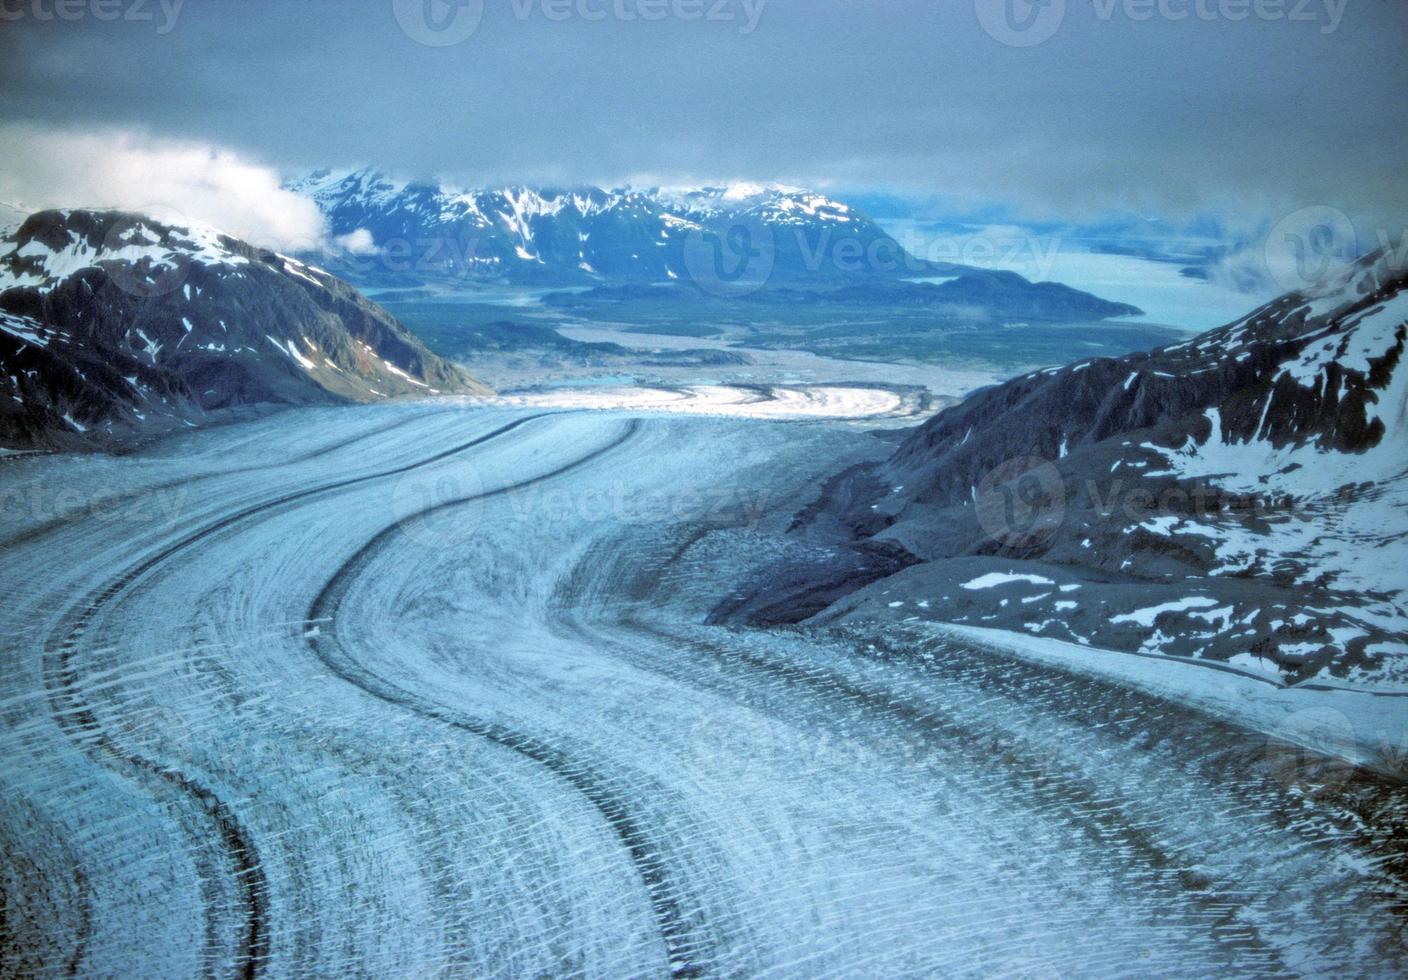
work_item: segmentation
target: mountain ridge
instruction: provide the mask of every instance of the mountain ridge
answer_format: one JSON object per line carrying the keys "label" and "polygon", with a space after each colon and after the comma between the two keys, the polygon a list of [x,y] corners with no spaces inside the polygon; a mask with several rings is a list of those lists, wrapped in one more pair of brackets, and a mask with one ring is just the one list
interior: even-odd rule
{"label": "mountain ridge", "polygon": [[[779,184],[741,184],[695,188],[537,188],[512,184],[490,189],[459,189],[432,179],[396,181],[372,167],[348,170],[321,169],[286,182],[284,188],[311,198],[326,216],[333,237],[368,236],[377,247],[422,248],[420,254],[391,268],[384,263],[365,269],[366,280],[395,285],[434,280],[499,280],[525,285],[578,285],[612,281],[667,281],[690,277],[693,269],[709,259],[712,243],[739,226],[750,231],[754,245],[766,249],[767,275],[783,280],[836,280],[956,274],[970,267],[915,258],[865,215],[818,192]],[[434,243],[437,255],[424,252]]]}
{"label": "mountain ridge", "polygon": [[326,271],[199,226],[168,225],[136,213],[77,209],[35,212],[0,242],[0,439],[8,448],[90,448],[157,426],[194,425],[210,412],[245,405],[361,401],[444,392],[486,393],[487,389],[462,370],[436,357],[384,310]]}
{"label": "mountain ridge", "polygon": [[1153,351],[1035,371],[974,394],[911,432],[884,463],[837,475],[794,524],[794,539],[813,548],[840,550],[841,560],[767,571],[714,613],[718,619],[770,622],[894,615],[945,616],[947,621],[1016,630],[1105,648],[1209,659],[1297,682],[1320,676],[1408,680],[1408,535],[1393,532],[1408,519],[1408,388],[1408,273],[1382,251],[1364,257],[1334,281],[1277,298],[1231,324]]}

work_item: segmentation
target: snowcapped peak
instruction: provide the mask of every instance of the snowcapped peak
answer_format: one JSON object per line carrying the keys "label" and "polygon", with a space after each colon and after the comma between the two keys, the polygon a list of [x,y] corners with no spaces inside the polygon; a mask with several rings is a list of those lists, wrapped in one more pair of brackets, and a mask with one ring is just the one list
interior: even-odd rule
{"label": "snowcapped peak", "polygon": [[77,210],[38,212],[0,242],[0,293],[10,288],[33,287],[44,293],[83,270],[115,263],[125,267],[143,266],[150,275],[171,269],[183,263],[197,263],[209,266],[238,266],[249,261],[230,247],[231,240],[216,229],[198,223],[166,224],[143,215]]}
{"label": "snowcapped peak", "polygon": [[768,185],[748,182],[739,182],[731,185],[724,189],[721,199],[729,201],[740,201],[759,196],[770,191]]}
{"label": "snowcapped peak", "polygon": [[408,184],[392,180],[383,172],[372,167],[355,168],[323,168],[284,183],[286,189],[310,198],[321,206],[335,202],[356,201],[368,206],[382,204],[393,200],[407,188]]}
{"label": "snowcapped peak", "polygon": [[[785,184],[743,181],[697,186],[617,187],[505,184],[476,188],[430,179],[399,185],[377,171],[366,168],[355,171],[318,170],[285,186],[312,199],[327,220],[333,241],[355,233],[378,242],[432,242],[445,244],[412,277],[465,276],[534,283],[557,282],[566,285],[612,278],[660,282],[676,281],[685,270],[689,236],[727,230],[740,221],[759,224],[782,234],[820,236],[818,229],[837,229],[869,239],[885,237],[883,230],[857,211],[818,192]],[[813,278],[842,272],[830,268],[824,274],[797,261],[773,271],[777,277]]]}

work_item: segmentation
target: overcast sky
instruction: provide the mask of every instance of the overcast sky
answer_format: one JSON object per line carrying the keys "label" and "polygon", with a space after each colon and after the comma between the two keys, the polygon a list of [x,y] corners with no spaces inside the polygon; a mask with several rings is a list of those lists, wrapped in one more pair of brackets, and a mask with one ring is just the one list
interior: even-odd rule
{"label": "overcast sky", "polygon": [[10,194],[45,179],[46,160],[80,136],[89,155],[120,139],[126,147],[214,147],[243,165],[272,167],[285,174],[320,165],[372,163],[403,175],[438,174],[465,182],[640,183],[750,179],[938,197],[958,208],[998,205],[1018,216],[1090,220],[1110,210],[1176,216],[1218,212],[1266,219],[1307,205],[1340,208],[1366,227],[1404,228],[1408,207],[1408,5],[1401,0],[1048,0],[1034,9],[1024,0],[514,0],[367,0],[355,3],[291,0],[285,3],[136,0],[73,0],[65,21],[50,0],[0,0],[0,168],[10,173]]}

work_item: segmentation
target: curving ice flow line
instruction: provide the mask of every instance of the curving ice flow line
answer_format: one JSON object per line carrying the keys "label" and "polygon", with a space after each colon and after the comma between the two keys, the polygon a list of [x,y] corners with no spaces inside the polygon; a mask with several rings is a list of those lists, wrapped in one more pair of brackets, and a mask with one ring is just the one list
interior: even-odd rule
{"label": "curving ice flow line", "polygon": [[[320,447],[294,459],[280,462],[239,467],[161,483],[117,494],[104,498],[104,505],[117,506],[142,498],[147,495],[224,477],[277,469],[313,461],[369,438],[397,430],[414,423],[449,413],[446,411],[403,419],[363,432],[330,445]],[[82,515],[71,515],[52,519],[22,531],[0,542],[0,548],[7,548],[35,541],[82,519]]]}
{"label": "curving ice flow line", "polygon": [[672,976],[699,976],[699,946],[684,915],[681,891],[667,875],[660,857],[661,848],[651,840],[626,804],[627,788],[549,743],[506,726],[464,713],[413,693],[362,666],[344,650],[337,633],[338,610],[349,588],[375,557],[408,523],[468,504],[498,497],[556,478],[583,467],[627,443],[640,430],[640,420],[632,419],[618,438],[584,456],[548,472],[495,489],[435,504],[379,531],[336,571],[310,606],[306,620],[317,625],[305,634],[309,649],[333,674],[385,703],[454,728],[514,752],[543,767],[578,791],[598,812],[624,846],[644,886],[665,947]]}
{"label": "curving ice flow line", "polygon": [[[414,463],[304,489],[244,508],[185,536],[128,568],[122,575],[75,606],[65,618],[68,627],[56,630],[46,643],[43,675],[52,715],[71,742],[98,762],[146,786],[155,795],[166,795],[208,815],[214,823],[240,889],[245,910],[244,938],[237,960],[237,975],[255,978],[260,972],[269,954],[268,910],[265,900],[267,884],[253,837],[230,808],[214,791],[187,774],[126,749],[108,734],[80,690],[78,671],[73,661],[83,639],[100,612],[148,572],[182,551],[246,519],[295,502],[348,487],[410,472],[500,437],[528,423],[555,413],[541,413],[517,419],[488,433]],[[70,963],[70,972],[77,974],[83,960],[85,939],[81,937]],[[354,439],[314,452],[315,456],[350,444]],[[356,438],[379,434],[399,426],[395,425]],[[207,942],[206,957],[213,955],[212,945]],[[207,924],[208,938],[214,924]]]}

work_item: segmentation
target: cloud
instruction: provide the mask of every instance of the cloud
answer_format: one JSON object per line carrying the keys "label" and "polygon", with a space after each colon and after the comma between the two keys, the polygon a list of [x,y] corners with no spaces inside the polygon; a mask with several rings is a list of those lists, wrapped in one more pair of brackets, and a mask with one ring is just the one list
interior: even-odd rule
{"label": "cloud", "polygon": [[[617,9],[593,0],[559,20],[541,2],[487,3],[472,35],[448,47],[428,46],[402,29],[390,3],[250,0],[237,4],[188,4],[168,36],[149,25],[43,21],[29,15],[0,29],[0,116],[82,128],[118,127],[241,149],[289,174],[362,160],[409,177],[437,176],[468,186],[523,182],[552,184],[691,183],[722,178],[850,188],[942,201],[949,216],[1000,208],[993,220],[1084,222],[1124,213],[1178,220],[1210,215],[1260,228],[1308,206],[1334,207],[1350,215],[1365,237],[1404,231],[1408,190],[1397,163],[1408,156],[1408,65],[1402,50],[1408,4],[1396,2],[1256,4],[1252,16],[1203,18],[1190,2],[1165,4],[1149,18],[1122,0],[1054,0],[1042,9],[1065,9],[1059,31],[1039,45],[1013,47],[990,35],[970,2],[795,0],[767,4],[753,32],[741,36],[737,22],[580,16],[575,11]],[[1291,17],[1292,7],[1316,15],[1310,22]]]}
{"label": "cloud", "polygon": [[143,212],[168,222],[195,221],[258,245],[289,251],[314,248],[325,239],[325,222],[313,202],[280,188],[279,173],[227,149],[205,143],[154,138],[129,130],[107,128],[94,131],[50,128],[32,124],[0,123],[0,142],[7,150],[0,158],[0,200],[30,211],[53,207],[117,208]]}
{"label": "cloud", "polygon": [[346,253],[352,255],[365,255],[375,253],[377,250],[372,233],[364,228],[359,228],[350,233],[334,238],[333,244]]}

